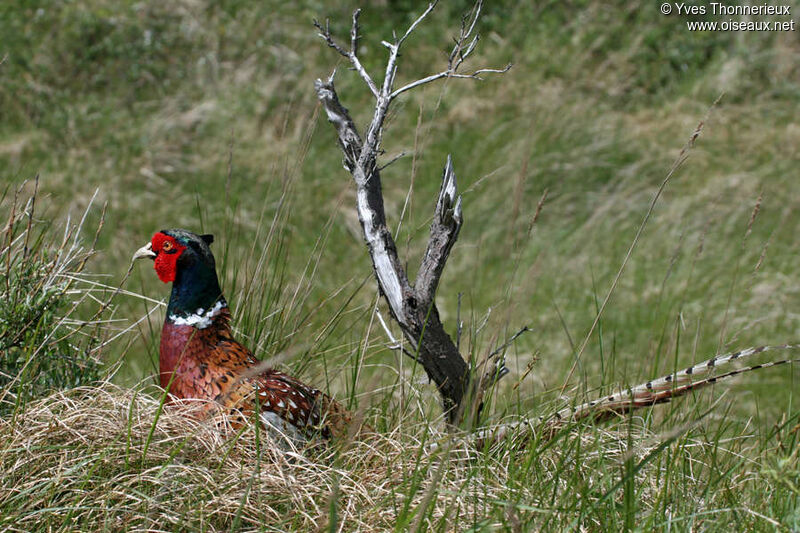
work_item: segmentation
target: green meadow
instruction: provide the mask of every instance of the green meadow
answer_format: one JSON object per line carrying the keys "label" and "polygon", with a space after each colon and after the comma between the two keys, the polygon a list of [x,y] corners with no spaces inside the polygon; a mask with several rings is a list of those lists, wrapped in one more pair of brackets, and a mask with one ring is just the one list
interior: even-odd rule
{"label": "green meadow", "polygon": [[[375,310],[390,320],[379,294],[355,209],[355,188],[312,85],[336,69],[337,92],[363,132],[375,100],[349,65],[320,39],[311,21],[329,19],[332,33],[347,42],[353,8],[362,7],[360,57],[366,69],[381,80],[388,51],[380,44],[413,22],[425,5],[403,0],[374,0],[367,3],[179,0],[174,2],[87,0],[60,3],[12,0],[0,4],[0,292],[0,386],[0,525],[5,530],[336,531],[662,531],[791,531],[800,528],[797,394],[794,364],[753,372],[611,423],[571,425],[551,440],[505,441],[485,450],[448,437],[437,392],[414,361],[391,349]],[[526,325],[530,330],[504,349],[509,374],[495,386],[480,423],[539,416],[739,348],[797,342],[800,325],[798,210],[800,206],[800,32],[697,32],[686,29],[688,20],[724,21],[730,16],[661,15],[658,6],[615,1],[487,2],[479,26],[481,42],[464,69],[514,65],[506,74],[435,82],[401,96],[393,105],[383,134],[384,164],[382,183],[387,216],[411,278],[422,256],[446,158],[452,155],[465,219],[436,296],[442,319],[468,361],[479,361]],[[283,456],[253,426],[231,436],[161,407],[156,380],[159,334],[169,290],[142,261],[128,274],[133,252],[167,227],[214,234],[217,266],[239,339],[257,355],[342,400],[376,429],[372,438]],[[400,84],[443,70],[468,1],[442,1],[405,44],[397,72]],[[788,350],[768,353],[754,363],[799,356]],[[787,2],[795,21],[800,4]]]}

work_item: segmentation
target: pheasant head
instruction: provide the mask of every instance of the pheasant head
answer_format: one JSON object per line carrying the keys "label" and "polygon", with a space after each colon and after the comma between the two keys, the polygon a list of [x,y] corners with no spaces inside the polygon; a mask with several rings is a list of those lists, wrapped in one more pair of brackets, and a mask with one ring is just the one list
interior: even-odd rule
{"label": "pheasant head", "polygon": [[228,306],[222,295],[217,275],[215,261],[209,245],[214,241],[213,235],[198,235],[182,229],[174,229],[157,232],[149,243],[135,253],[134,258],[150,258],[154,260],[154,268],[161,282],[173,284],[167,311],[167,320],[174,323],[186,325],[209,326],[213,316]]}

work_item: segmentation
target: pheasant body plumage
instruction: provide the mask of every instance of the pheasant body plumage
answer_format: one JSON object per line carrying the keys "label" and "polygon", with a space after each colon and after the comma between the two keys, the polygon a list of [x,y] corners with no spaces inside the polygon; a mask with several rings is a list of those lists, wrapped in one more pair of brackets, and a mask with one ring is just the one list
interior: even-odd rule
{"label": "pheasant body plumage", "polygon": [[260,370],[259,360],[246,348],[233,338],[230,326],[230,310],[219,286],[214,259],[209,247],[214,238],[208,235],[200,236],[184,230],[165,230],[155,234],[150,243],[138,251],[135,257],[152,257],[156,271],[162,281],[173,283],[160,343],[159,371],[161,385],[172,398],[208,400],[204,413],[218,406],[239,420],[252,417],[256,412],[266,427],[299,444],[316,434],[328,439],[346,430],[351,418],[345,409],[327,395],[282,372],[272,369]]}

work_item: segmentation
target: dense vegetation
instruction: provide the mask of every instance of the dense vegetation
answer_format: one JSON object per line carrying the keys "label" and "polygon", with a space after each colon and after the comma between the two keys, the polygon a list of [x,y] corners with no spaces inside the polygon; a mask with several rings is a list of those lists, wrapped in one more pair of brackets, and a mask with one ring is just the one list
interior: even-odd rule
{"label": "dense vegetation", "polygon": [[[320,115],[311,84],[337,66],[339,95],[360,121],[373,105],[364,86],[317,37],[310,20],[330,18],[333,33],[346,36],[353,5],[327,2],[143,1],[86,0],[60,3],[13,0],[0,4],[0,171],[4,191],[0,220],[15,222],[2,233],[0,331],[3,389],[0,429],[0,526],[20,529],[312,529],[518,529],[792,529],[798,527],[797,401],[791,366],[755,374],[640,417],[599,428],[583,425],[550,442],[473,454],[458,446],[429,453],[424,444],[444,437],[435,393],[409,361],[384,348],[387,340],[372,312],[377,297],[353,206],[353,190],[330,127]],[[616,1],[530,2],[497,1],[487,5],[473,67],[515,63],[509,74],[479,82],[453,79],[407,95],[394,110],[385,135],[386,158],[410,152],[383,172],[387,210],[412,274],[422,251],[442,165],[451,153],[464,197],[465,224],[442,281],[438,302],[446,325],[455,333],[458,312],[465,325],[461,343],[465,357],[480,358],[526,324],[533,330],[508,348],[508,375],[485,410],[486,420],[550,412],[574,397],[599,394],[615,384],[629,385],[729,349],[794,341],[800,326],[796,234],[800,148],[800,38],[797,32],[688,32],[683,16],[663,16],[653,7]],[[152,386],[165,288],[145,265],[135,269],[107,309],[103,305],[127,273],[131,254],[158,229],[180,226],[216,235],[215,251],[240,337],[250,346],[362,411],[378,434],[374,440],[286,460],[246,431],[233,442],[159,408],[159,392]],[[467,2],[445,2],[410,40],[398,75],[410,80],[440,69]],[[412,21],[420,6],[399,0],[362,4],[362,59],[376,76],[386,56],[379,42]],[[658,202],[563,395],[558,394],[659,185],[700,120],[704,131]],[[59,250],[74,250],[63,236],[84,214],[81,256],[58,264]],[[40,175],[31,231],[23,208]],[[103,204],[108,206],[93,254],[89,253]],[[545,190],[548,198],[534,227],[530,221]],[[37,402],[25,402],[53,388],[66,389]],[[42,278],[56,261],[61,278]],[[113,370],[113,383],[94,383]],[[49,335],[54,327],[80,331]]]}
{"label": "dense vegetation", "polygon": [[[88,294],[80,274],[93,251],[85,249],[76,233],[66,232],[59,241],[52,242],[53,235],[47,233],[47,225],[34,223],[36,194],[22,205],[17,197],[9,201],[10,211],[3,234],[3,246],[0,257],[3,268],[0,274],[0,387],[4,401],[0,402],[0,413],[6,415],[18,413],[28,400],[44,395],[55,388],[72,387],[99,379],[103,369],[96,355],[99,324],[95,321],[79,319],[79,308]],[[91,333],[82,332],[88,326]]]}

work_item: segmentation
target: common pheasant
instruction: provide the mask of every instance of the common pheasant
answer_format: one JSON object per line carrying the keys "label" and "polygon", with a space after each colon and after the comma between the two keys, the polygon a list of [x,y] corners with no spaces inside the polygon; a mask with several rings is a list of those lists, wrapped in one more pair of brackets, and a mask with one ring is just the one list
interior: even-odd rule
{"label": "common pheasant", "polygon": [[264,425],[271,433],[287,438],[295,444],[304,443],[315,435],[328,439],[345,433],[351,422],[351,417],[347,410],[327,395],[286,374],[273,369],[259,370],[259,362],[251,352],[233,338],[230,326],[230,310],[220,288],[213,255],[210,249],[213,235],[198,235],[181,228],[156,232],[151,241],[134,253],[134,259],[152,258],[158,278],[165,283],[173,283],[160,342],[160,384],[169,393],[167,398],[208,400],[208,406],[202,410],[205,415],[214,405],[219,405],[236,419],[251,418],[257,411]]}

